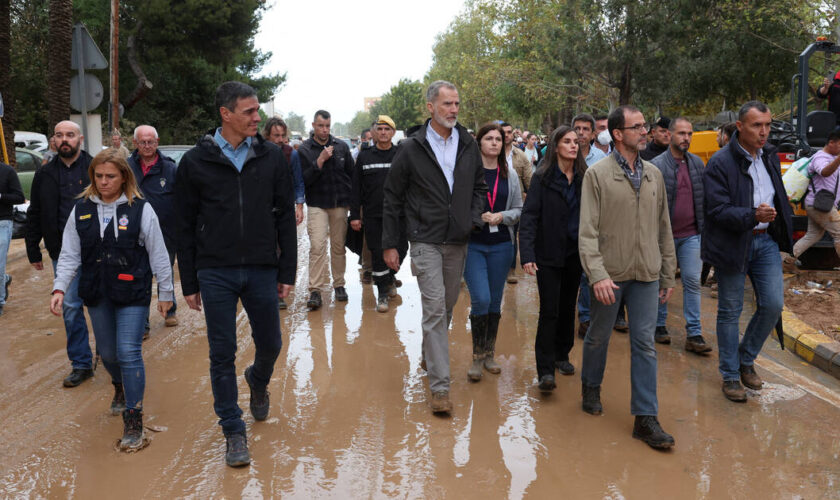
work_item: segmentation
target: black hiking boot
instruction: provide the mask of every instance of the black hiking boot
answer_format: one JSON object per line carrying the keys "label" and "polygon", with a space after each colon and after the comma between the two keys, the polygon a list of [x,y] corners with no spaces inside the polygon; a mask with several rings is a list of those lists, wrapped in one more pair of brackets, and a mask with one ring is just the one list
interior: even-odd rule
{"label": "black hiking boot", "polygon": [[671,339],[668,331],[665,326],[657,326],[655,329],[654,338],[655,342],[661,344],[671,344]]}
{"label": "black hiking boot", "polygon": [[247,444],[246,434],[242,433],[237,433],[226,436],[226,448],[225,461],[228,466],[233,467],[237,467],[249,465],[251,460]]}
{"label": "black hiking boot", "polygon": [[600,399],[600,386],[589,386],[584,383],[582,386],[582,407],[583,411],[592,415],[601,415],[603,412],[603,408]]}
{"label": "black hiking boot", "polygon": [[117,416],[122,414],[126,407],[126,403],[124,391],[122,384],[114,383],[115,392],[110,406],[110,411],[113,416]]}
{"label": "black hiking boot", "polygon": [[636,416],[633,433],[634,438],[642,440],[651,447],[655,449],[668,449],[674,446],[675,443],[674,438],[663,430],[656,416]]}
{"label": "black hiking boot", "polygon": [[244,377],[250,389],[250,410],[253,416],[256,421],[264,421],[268,416],[270,407],[269,392],[265,386],[261,389],[257,389],[251,379],[251,375],[253,366],[250,366],[245,370]]}
{"label": "black hiking boot", "polygon": [[540,377],[538,386],[541,392],[547,394],[552,392],[556,388],[556,384],[554,376],[549,374],[547,374]]}
{"label": "black hiking boot", "polygon": [[346,291],[345,287],[336,287],[334,290],[336,300],[342,302],[347,302],[348,300],[348,295]]}
{"label": "black hiking boot", "polygon": [[311,292],[310,297],[307,302],[307,307],[312,311],[319,309],[322,305],[322,301],[321,296],[319,291],[315,290]]}
{"label": "black hiking boot", "polygon": [[136,450],[142,447],[143,443],[143,433],[142,410],[136,409],[127,409],[122,412],[124,423],[124,433],[119,445],[120,450]]}

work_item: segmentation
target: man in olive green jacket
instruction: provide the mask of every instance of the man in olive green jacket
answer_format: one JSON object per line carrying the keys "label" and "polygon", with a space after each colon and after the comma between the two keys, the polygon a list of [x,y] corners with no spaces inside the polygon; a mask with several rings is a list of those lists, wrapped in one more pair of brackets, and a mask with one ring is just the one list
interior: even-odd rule
{"label": "man in olive green jacket", "polygon": [[606,362],[608,344],[619,305],[623,300],[629,312],[631,353],[631,413],[636,416],[633,435],[655,448],[671,448],[675,440],[662,429],[657,419],[658,407],[656,392],[657,363],[654,336],[659,301],[665,303],[673,291],[676,260],[665,187],[661,172],[652,164],[642,160],[638,154],[644,148],[647,125],[641,112],[632,106],[620,106],[608,116],[608,127],[615,144],[615,151],[586,170],[582,186],[579,237],[579,249],[582,265],[592,289],[591,324],[584,340],[582,374],[583,410],[593,415],[601,415],[600,389]]}

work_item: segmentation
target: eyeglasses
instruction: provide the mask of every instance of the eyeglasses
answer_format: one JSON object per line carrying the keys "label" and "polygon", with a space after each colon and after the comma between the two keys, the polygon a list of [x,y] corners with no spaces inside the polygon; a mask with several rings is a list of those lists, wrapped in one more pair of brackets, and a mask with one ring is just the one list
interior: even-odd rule
{"label": "eyeglasses", "polygon": [[157,143],[157,141],[139,141],[135,143],[139,146],[147,147],[156,145]]}
{"label": "eyeglasses", "polygon": [[650,124],[648,123],[644,123],[642,124],[638,124],[631,126],[623,127],[619,127],[619,130],[623,130],[632,129],[640,133],[650,130]]}

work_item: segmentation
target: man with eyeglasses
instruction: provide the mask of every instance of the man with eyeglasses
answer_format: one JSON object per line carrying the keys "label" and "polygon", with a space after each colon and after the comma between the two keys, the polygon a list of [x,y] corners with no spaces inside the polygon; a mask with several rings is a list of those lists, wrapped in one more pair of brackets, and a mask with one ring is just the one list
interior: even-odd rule
{"label": "man with eyeglasses", "polygon": [[[34,174],[30,194],[30,205],[27,211],[27,226],[25,239],[28,259],[35,270],[42,271],[43,265],[40,244],[42,239],[55,269],[61,249],[64,227],[78,196],[89,184],[88,168],[92,158],[87,152],[81,149],[82,135],[79,126],[74,122],[68,120],[57,123],[53,135],[58,155]],[[89,334],[83,310],[83,303],[78,294],[78,273],[65,291],[62,313],[67,337],[67,353],[72,365],[72,371],[63,381],[64,387],[76,387],[93,375],[92,354],[89,343]]]}
{"label": "man with eyeglasses", "polygon": [[595,300],[591,306],[591,324],[584,341],[582,371],[582,409],[593,416],[603,413],[600,390],[606,363],[608,345],[619,304],[623,301],[629,311],[631,356],[631,412],[635,417],[633,437],[642,440],[653,448],[665,449],[674,446],[674,439],[662,429],[658,421],[657,380],[657,362],[654,340],[658,303],[666,303],[673,291],[676,260],[664,182],[661,172],[653,165],[641,159],[638,154],[645,147],[645,136],[648,127],[641,112],[633,106],[620,106],[609,115],[608,128],[615,144],[615,152],[587,169],[582,185],[579,239],[579,254]]}
{"label": "man with eyeglasses", "polygon": [[[158,150],[158,134],[155,128],[149,125],[140,125],[134,129],[134,144],[136,148],[128,158],[128,162],[133,172],[139,187],[144,197],[152,206],[158,218],[165,245],[168,253],[171,268],[174,264],[176,251],[174,195],[176,171],[177,167],[174,161]],[[174,328],[178,323],[176,312],[176,302],[173,294],[173,303],[165,318],[165,326]],[[144,340],[148,338],[150,330],[149,318],[147,314],[144,336]],[[170,273],[172,277],[174,290],[174,274]]]}

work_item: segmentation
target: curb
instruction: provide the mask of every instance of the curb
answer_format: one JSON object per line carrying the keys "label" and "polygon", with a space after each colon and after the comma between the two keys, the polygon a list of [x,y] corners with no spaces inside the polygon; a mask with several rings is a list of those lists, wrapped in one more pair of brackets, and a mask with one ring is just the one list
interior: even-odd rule
{"label": "curb", "polygon": [[830,337],[819,333],[812,327],[797,318],[795,314],[785,307],[782,313],[782,319],[784,327],[784,347],[807,362],[840,379],[840,342],[836,341]]}

